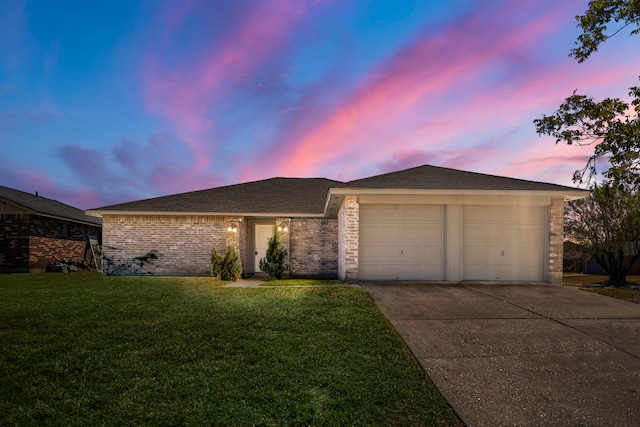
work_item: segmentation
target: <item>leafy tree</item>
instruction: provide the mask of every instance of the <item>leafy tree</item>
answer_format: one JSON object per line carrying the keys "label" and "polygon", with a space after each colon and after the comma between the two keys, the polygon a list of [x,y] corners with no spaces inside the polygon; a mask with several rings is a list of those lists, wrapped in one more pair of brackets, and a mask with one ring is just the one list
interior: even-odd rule
{"label": "leafy tree", "polygon": [[221,254],[214,248],[211,256],[211,275],[223,281],[235,281],[242,275],[242,269],[239,258],[238,252],[234,249],[232,245],[228,245],[227,249],[224,256]]}
{"label": "leafy tree", "polygon": [[[640,185],[640,115],[629,104],[619,99],[607,98],[600,102],[574,92],[559,108],[554,114],[534,121],[538,134],[546,134],[556,138],[556,143],[564,142],[569,145],[595,145],[594,152],[583,169],[574,173],[574,181],[581,183],[593,181],[597,174],[596,161],[601,158],[606,158],[611,166],[604,173],[605,178],[621,185],[636,187]],[[640,88],[632,87],[630,91],[633,107],[640,106]]]}
{"label": "leafy tree", "polygon": [[[607,98],[599,102],[574,91],[554,114],[534,120],[538,134],[554,136],[556,143],[565,143],[569,145],[594,145],[594,152],[583,169],[574,173],[574,181],[579,183],[590,182],[593,187],[590,198],[567,203],[565,226],[566,237],[583,247],[587,253],[595,258],[609,276],[609,284],[619,287],[625,283],[628,270],[638,258],[638,246],[640,239],[640,204],[638,192],[640,181],[640,87],[629,88],[630,103],[616,98]],[[597,51],[601,44],[625,29],[630,29],[630,36],[640,33],[640,0],[591,0],[584,14],[575,17],[582,32],[575,41],[576,46],[569,55],[581,63]],[[607,160],[610,166],[604,173],[604,182],[597,184],[597,162],[600,158]]]}
{"label": "leafy tree", "polygon": [[281,279],[284,272],[289,268],[285,261],[288,253],[282,242],[282,238],[276,226],[274,229],[274,235],[268,239],[268,246],[266,256],[259,261],[259,266],[262,271],[277,279]]}
{"label": "leafy tree", "polygon": [[[640,1],[636,0],[591,0],[587,11],[582,15],[576,16],[576,20],[580,23],[578,25],[582,30],[582,34],[578,36],[578,40],[575,43],[576,47],[571,51],[570,56],[574,57],[579,63],[583,62],[593,53],[597,51],[600,45],[623,30],[627,28],[631,27],[631,36],[640,33]],[[608,24],[613,23],[619,27],[607,35]]]}
{"label": "leafy tree", "polygon": [[[638,112],[640,108],[640,88],[631,86],[629,94],[632,100],[628,103],[616,98],[607,98],[600,102],[596,102],[591,98],[573,92],[553,115],[534,120],[538,134],[554,136],[556,143],[565,143],[569,145],[595,145],[593,154],[583,170],[575,172],[574,178],[575,182],[594,181],[596,176],[596,161],[602,157],[609,161],[610,167],[604,174],[605,178],[623,186],[636,187],[640,186],[640,122]],[[575,16],[582,31],[575,43],[576,47],[569,54],[581,63],[597,50],[602,43],[627,28],[631,29],[630,34],[634,35],[640,33],[640,0],[591,0],[585,14]],[[616,28],[607,34],[608,26],[612,23]]]}
{"label": "leafy tree", "polygon": [[593,257],[609,276],[608,284],[616,287],[620,287],[626,284],[626,276],[630,268],[640,257],[640,195],[637,191],[631,192],[613,185],[605,184],[592,189],[590,197],[584,199],[568,202],[566,207],[565,226],[565,238],[579,245],[586,255]]}

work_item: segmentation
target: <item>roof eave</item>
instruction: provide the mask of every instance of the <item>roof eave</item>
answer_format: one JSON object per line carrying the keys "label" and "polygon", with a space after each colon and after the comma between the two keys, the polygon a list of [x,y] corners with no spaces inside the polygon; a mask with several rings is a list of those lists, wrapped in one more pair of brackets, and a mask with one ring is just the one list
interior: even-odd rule
{"label": "roof eave", "polygon": [[106,210],[94,209],[85,211],[85,214],[100,217],[107,215],[117,215],[132,216],[136,215],[145,216],[153,215],[158,216],[211,216],[234,217],[266,217],[270,218],[279,217],[297,217],[301,218],[318,217],[324,217],[324,213],[293,213],[277,212],[271,213],[249,212],[214,212],[192,211],[150,211]]}
{"label": "roof eave", "polygon": [[530,197],[532,196],[563,197],[566,201],[580,199],[588,196],[589,192],[586,190],[573,189],[545,190],[492,190],[470,189],[420,189],[398,188],[330,188],[327,203],[331,195],[344,195],[353,194],[357,195],[372,194],[418,195],[458,195],[491,196],[502,195]]}
{"label": "roof eave", "polygon": [[39,212],[35,212],[36,215],[55,219],[73,222],[81,224],[93,226],[102,227],[102,224],[92,222],[88,221],[78,220],[80,219],[66,217],[47,214],[46,214]]}

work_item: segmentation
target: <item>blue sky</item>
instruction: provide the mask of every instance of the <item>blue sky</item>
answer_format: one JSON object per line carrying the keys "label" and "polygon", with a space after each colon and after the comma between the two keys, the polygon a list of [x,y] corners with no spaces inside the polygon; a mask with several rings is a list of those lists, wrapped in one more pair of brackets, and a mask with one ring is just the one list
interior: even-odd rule
{"label": "blue sky", "polygon": [[575,16],[586,9],[587,1],[523,1],[494,0],[428,1],[250,0],[114,1],[104,2],[8,0],[0,3],[0,185],[40,194],[85,209],[115,203],[278,176],[319,177],[348,180],[425,164],[570,185],[573,171],[582,167],[593,147],[565,147],[537,135],[532,120],[551,113],[575,89],[597,98],[607,96],[626,97],[627,88],[636,84],[639,66],[629,34],[619,34],[583,65],[567,57],[577,35]]}

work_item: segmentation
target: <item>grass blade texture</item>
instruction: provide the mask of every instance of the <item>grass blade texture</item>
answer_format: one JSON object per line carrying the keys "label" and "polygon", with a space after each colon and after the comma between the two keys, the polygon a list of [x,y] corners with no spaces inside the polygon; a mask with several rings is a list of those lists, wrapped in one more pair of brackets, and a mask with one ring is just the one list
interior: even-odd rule
{"label": "grass blade texture", "polygon": [[267,426],[298,425],[460,425],[460,421],[410,355],[401,340],[364,291],[358,288],[286,288],[230,289],[210,278],[104,277],[96,274],[47,274],[0,276],[0,425],[263,425]]}

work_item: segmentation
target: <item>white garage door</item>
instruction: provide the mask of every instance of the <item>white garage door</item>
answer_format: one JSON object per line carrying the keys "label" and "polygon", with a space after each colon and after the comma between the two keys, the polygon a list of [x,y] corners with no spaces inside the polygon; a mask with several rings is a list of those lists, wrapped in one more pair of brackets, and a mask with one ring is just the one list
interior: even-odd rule
{"label": "white garage door", "polygon": [[363,280],[444,280],[444,206],[436,205],[360,205],[359,276]]}
{"label": "white garage door", "polygon": [[545,242],[545,207],[534,207],[522,208],[469,206],[464,208],[463,215],[464,226],[463,233],[463,280],[536,281],[543,281]]}

